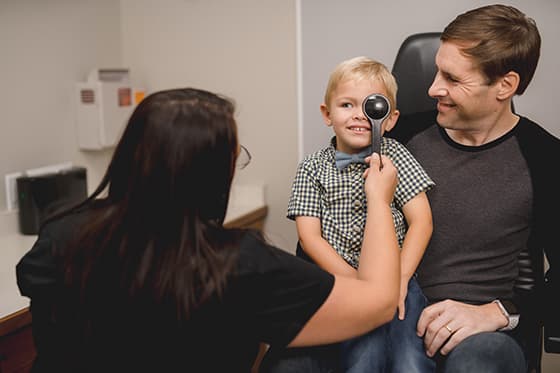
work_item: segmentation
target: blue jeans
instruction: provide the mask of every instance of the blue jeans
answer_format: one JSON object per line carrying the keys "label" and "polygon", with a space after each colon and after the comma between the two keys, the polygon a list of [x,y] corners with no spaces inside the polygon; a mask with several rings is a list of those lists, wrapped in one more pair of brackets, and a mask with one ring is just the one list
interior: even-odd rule
{"label": "blue jeans", "polygon": [[527,370],[527,363],[523,352],[519,344],[511,336],[504,332],[485,332],[470,336],[464,340],[458,345],[445,357],[437,355],[437,373],[469,373],[474,372],[497,373],[525,373]]}
{"label": "blue jeans", "polygon": [[[437,366],[436,371],[440,373],[471,373],[475,372],[494,373],[527,373],[527,363],[523,352],[518,342],[506,332],[484,332],[468,337],[458,345],[446,356],[436,355]],[[265,373],[327,373],[340,372],[337,361],[339,349],[338,345],[323,346],[308,348],[280,349],[276,352],[273,347],[265,356],[260,372]],[[388,368],[386,372],[392,372]]]}
{"label": "blue jeans", "polygon": [[[524,353],[517,341],[507,332],[488,332],[474,335],[467,338],[458,345],[446,356],[437,354],[435,358],[437,373],[470,373],[474,372],[497,373],[527,373],[527,364]],[[301,348],[276,349],[272,347],[265,356],[261,365],[260,373],[341,373],[339,361],[341,350],[338,344],[324,346]],[[411,294],[411,284],[409,283],[408,295],[406,302],[406,316],[404,321],[410,321],[409,311],[415,304],[410,304]],[[311,261],[304,253],[298,242],[297,255]],[[401,337],[393,340],[404,342],[409,339]],[[418,338],[414,331],[414,336],[410,340],[416,342]],[[405,359],[403,355],[394,357]],[[414,321],[413,331],[416,327],[416,321]],[[397,372],[389,369],[385,369],[389,372]],[[523,336],[518,336],[522,342]],[[416,315],[416,320],[421,311]],[[347,346],[342,350],[348,350]],[[394,321],[387,325],[394,324]]]}
{"label": "blue jeans", "polygon": [[341,343],[341,363],[343,371],[349,373],[383,372],[404,373],[435,373],[435,362],[427,356],[423,344],[423,338],[416,336],[416,327],[419,317],[427,302],[414,276],[409,282],[407,296],[405,302],[406,313],[404,320],[399,320],[396,314],[392,321],[362,336]]}
{"label": "blue jeans", "polygon": [[[527,364],[523,352],[518,343],[505,332],[485,332],[468,337],[457,346],[446,356],[436,355],[438,373],[471,373],[475,372],[494,373],[527,373]],[[291,349],[280,349],[284,353],[289,351],[292,355],[274,356],[266,355],[260,373],[327,373],[340,372],[337,368],[336,358],[338,350],[337,345],[330,345],[319,348]],[[298,350],[298,354],[289,350]]]}

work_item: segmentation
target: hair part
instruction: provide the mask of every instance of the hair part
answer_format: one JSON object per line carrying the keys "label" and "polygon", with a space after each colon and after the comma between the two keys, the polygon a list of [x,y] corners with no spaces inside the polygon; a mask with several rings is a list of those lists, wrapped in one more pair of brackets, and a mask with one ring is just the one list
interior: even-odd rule
{"label": "hair part", "polygon": [[523,94],[533,77],[537,66],[540,55],[541,38],[538,29],[534,20],[512,6],[498,5],[485,6],[465,12],[456,17],[444,30],[441,36],[441,41],[457,43],[462,47],[462,53],[469,57],[487,78],[489,85],[512,70],[521,76],[516,94]]}
{"label": "hair part", "polygon": [[392,108],[396,108],[397,83],[395,78],[384,64],[365,56],[359,56],[344,61],[337,65],[330,76],[325,93],[324,100],[325,105],[329,107],[332,96],[334,92],[342,82],[351,81],[357,81],[368,80],[372,82],[379,82],[384,86]]}

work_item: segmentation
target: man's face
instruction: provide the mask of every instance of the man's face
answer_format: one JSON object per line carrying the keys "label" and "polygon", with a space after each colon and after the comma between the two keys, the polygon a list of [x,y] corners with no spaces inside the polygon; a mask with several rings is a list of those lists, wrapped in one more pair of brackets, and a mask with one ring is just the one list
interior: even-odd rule
{"label": "man's face", "polygon": [[[370,94],[375,93],[387,95],[384,85],[378,81],[360,80],[348,80],[340,83],[332,95],[328,108],[325,104],[321,105],[321,111],[326,125],[332,126],[337,139],[337,149],[346,153],[352,154],[358,152],[371,144],[371,127],[370,123],[362,111],[362,102]],[[393,127],[399,115],[398,111],[392,108],[392,112],[384,121],[382,125],[382,131],[389,130]]]}
{"label": "man's face", "polygon": [[496,98],[496,89],[497,84],[489,85],[486,78],[470,58],[461,53],[460,46],[466,46],[447,41],[441,44],[436,56],[437,73],[431,86],[428,91],[429,95],[438,100],[437,108],[438,112],[437,121],[444,128],[461,131],[475,131],[484,127],[488,120],[499,108]]}

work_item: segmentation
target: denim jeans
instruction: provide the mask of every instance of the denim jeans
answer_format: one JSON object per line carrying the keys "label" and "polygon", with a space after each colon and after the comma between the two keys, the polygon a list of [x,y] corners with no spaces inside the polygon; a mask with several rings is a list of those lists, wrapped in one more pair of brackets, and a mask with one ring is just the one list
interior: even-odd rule
{"label": "denim jeans", "polygon": [[426,355],[422,338],[416,335],[416,327],[419,317],[427,302],[414,276],[408,283],[408,292],[405,302],[406,315],[404,320],[399,320],[397,316],[390,322],[362,336],[341,343],[341,357],[342,371],[349,373],[373,373],[382,372],[405,373],[435,373],[435,362]]}
{"label": "denim jeans", "polygon": [[522,350],[518,343],[510,336],[504,332],[485,332],[470,336],[457,345],[445,358],[438,354],[437,373],[469,373],[474,372],[497,373],[525,373],[527,370],[527,364]]}
{"label": "denim jeans", "polygon": [[[506,332],[485,332],[468,337],[457,346],[446,356],[437,354],[435,358],[437,373],[471,373],[475,372],[496,373],[527,373],[527,364],[524,353],[517,341]],[[349,345],[342,348],[337,344],[317,347],[280,349],[271,348],[265,356],[261,365],[260,373],[333,373],[342,371],[339,362],[340,354],[350,354],[352,341],[343,342]],[[425,354],[421,340],[415,335],[416,323],[425,303],[412,301],[415,296],[417,283],[414,278],[413,284],[409,283],[407,299],[405,320],[392,322],[356,339],[365,338],[383,328],[389,329],[396,324],[402,323],[404,332],[412,330],[414,335],[410,337],[389,336],[390,340],[407,345],[409,340],[411,344],[417,345],[418,339],[421,347],[422,358],[418,355],[418,360],[423,361]],[[403,352],[393,353],[395,359],[391,359],[390,364],[396,363],[396,365],[385,366],[385,372],[398,372],[402,365],[409,364],[411,359],[406,358]],[[364,371],[375,372],[371,367],[386,359],[382,359],[374,361],[365,362],[372,365]],[[311,261],[305,254],[298,243],[297,255]],[[414,372],[415,367],[400,372]],[[346,356],[347,364],[352,360],[352,356]],[[406,326],[407,322],[413,323],[413,328]],[[401,348],[393,343],[392,348]],[[413,348],[415,354],[420,351]],[[415,313],[414,318],[410,313]],[[420,292],[424,301],[424,295]],[[411,346],[405,346],[406,350]],[[391,332],[387,330],[386,335]]]}

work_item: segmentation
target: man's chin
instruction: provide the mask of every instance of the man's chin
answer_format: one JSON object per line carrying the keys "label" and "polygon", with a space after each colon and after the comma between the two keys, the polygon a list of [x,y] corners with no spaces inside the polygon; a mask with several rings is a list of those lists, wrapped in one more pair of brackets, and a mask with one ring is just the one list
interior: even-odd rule
{"label": "man's chin", "polygon": [[449,120],[449,115],[447,115],[444,113],[438,111],[438,113],[436,119],[436,120],[440,126],[444,127],[448,124]]}

